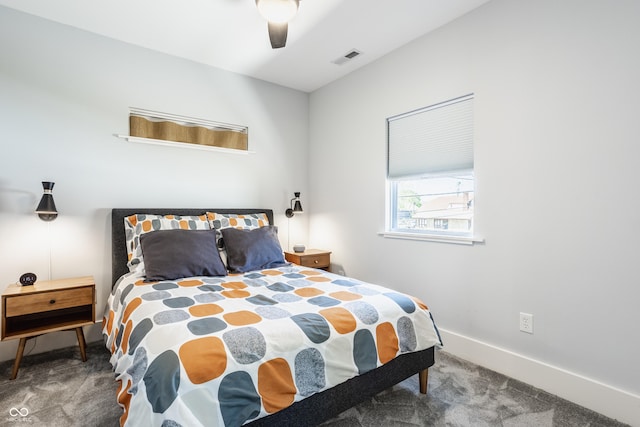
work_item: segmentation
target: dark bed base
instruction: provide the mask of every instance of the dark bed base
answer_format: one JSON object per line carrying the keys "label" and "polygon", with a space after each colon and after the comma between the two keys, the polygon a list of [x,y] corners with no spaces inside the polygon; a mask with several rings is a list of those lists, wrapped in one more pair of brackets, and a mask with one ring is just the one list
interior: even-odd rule
{"label": "dark bed base", "polygon": [[[433,347],[422,351],[404,354],[382,366],[334,387],[306,398],[281,411],[247,424],[253,427],[278,425],[299,426],[311,426],[319,424],[360,403],[415,374],[421,373],[421,392],[426,394],[426,370],[435,363]],[[241,214],[258,213],[265,213],[273,225],[273,211],[269,209],[231,209],[199,208],[195,209],[155,208],[112,209],[112,286],[119,277],[128,272],[126,243],[124,231],[124,218],[135,213],[190,215],[201,215],[208,211],[212,212]]]}
{"label": "dark bed base", "polygon": [[418,352],[403,354],[384,365],[374,370],[353,378],[343,383],[295,403],[291,406],[278,412],[247,424],[252,427],[289,426],[313,426],[321,423],[389,388],[420,371],[425,370],[434,364],[434,347]]}

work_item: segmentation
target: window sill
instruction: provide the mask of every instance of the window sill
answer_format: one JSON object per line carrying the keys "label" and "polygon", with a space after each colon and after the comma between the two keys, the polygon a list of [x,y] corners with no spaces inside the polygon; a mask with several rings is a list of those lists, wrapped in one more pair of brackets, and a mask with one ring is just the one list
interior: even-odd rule
{"label": "window sill", "polygon": [[445,235],[399,232],[379,232],[378,235],[388,238],[425,241],[445,243],[468,245],[472,245],[476,243],[484,243],[484,239],[476,237],[469,237]]}

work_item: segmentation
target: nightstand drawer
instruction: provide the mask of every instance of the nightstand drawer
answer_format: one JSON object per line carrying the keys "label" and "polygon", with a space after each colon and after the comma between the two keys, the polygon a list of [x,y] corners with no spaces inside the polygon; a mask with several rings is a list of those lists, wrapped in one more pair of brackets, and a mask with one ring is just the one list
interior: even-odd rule
{"label": "nightstand drawer", "polygon": [[303,252],[292,252],[284,251],[285,259],[290,262],[297,264],[301,266],[329,270],[331,263],[331,252],[317,249],[308,249]]}
{"label": "nightstand drawer", "polygon": [[320,254],[318,255],[311,255],[300,257],[300,265],[308,267],[319,268],[324,268],[330,265],[330,254]]}
{"label": "nightstand drawer", "polygon": [[93,292],[93,287],[83,287],[81,288],[69,289],[22,295],[11,296],[6,298],[5,317],[11,317],[62,309],[88,305],[93,305],[94,301]]}

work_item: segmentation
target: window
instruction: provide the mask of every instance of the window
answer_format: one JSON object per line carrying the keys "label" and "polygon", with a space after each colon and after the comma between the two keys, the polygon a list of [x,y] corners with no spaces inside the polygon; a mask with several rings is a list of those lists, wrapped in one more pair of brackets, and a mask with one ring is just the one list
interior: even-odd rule
{"label": "window", "polygon": [[387,232],[420,235],[437,235],[470,238],[473,234],[474,196],[473,129],[473,94],[396,116],[387,119],[388,129],[388,178],[389,200],[387,224]]}

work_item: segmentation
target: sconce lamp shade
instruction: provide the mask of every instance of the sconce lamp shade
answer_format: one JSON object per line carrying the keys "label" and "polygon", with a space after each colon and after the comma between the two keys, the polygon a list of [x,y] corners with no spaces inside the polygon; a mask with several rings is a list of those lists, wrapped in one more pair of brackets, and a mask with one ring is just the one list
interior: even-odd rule
{"label": "sconce lamp shade", "polygon": [[293,210],[294,213],[302,213],[304,212],[302,208],[300,200],[296,200],[294,203]]}
{"label": "sconce lamp shade", "polygon": [[55,182],[42,182],[44,193],[35,211],[38,215],[43,221],[52,221],[57,218],[58,213],[55,204],[52,193]]}
{"label": "sconce lamp shade", "polygon": [[294,213],[302,213],[304,212],[300,201],[300,192],[295,192],[294,195],[295,197],[291,199],[290,204],[290,208],[286,209],[285,214],[287,218],[290,218],[294,216]]}

